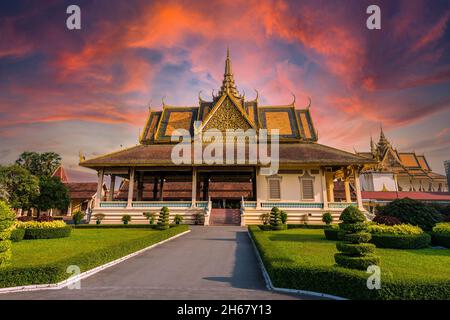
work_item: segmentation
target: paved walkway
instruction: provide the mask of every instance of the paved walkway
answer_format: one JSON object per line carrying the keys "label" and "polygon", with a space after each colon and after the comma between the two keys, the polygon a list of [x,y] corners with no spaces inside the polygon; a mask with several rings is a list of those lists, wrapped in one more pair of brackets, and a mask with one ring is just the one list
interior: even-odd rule
{"label": "paved walkway", "polygon": [[0,294],[0,299],[228,299],[290,299],[313,298],[275,293],[266,290],[264,281],[251,243],[245,228],[236,226],[216,227],[202,227],[192,226],[190,233],[141,254],[96,274],[81,281],[81,290],[62,289],[6,294]]}

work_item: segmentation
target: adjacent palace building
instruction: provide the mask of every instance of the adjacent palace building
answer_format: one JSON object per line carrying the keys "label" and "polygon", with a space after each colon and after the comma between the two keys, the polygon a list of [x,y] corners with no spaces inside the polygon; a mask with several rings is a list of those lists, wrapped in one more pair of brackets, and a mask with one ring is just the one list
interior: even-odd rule
{"label": "adjacent palace building", "polygon": [[[80,158],[80,165],[98,171],[98,194],[102,194],[105,176],[110,176],[109,192],[105,198],[97,197],[91,214],[102,213],[106,215],[104,223],[120,223],[122,215],[127,214],[132,216],[132,223],[143,223],[147,212],[158,212],[164,205],[170,209],[171,219],[177,214],[184,216],[184,223],[194,223],[196,218],[206,225],[223,224],[237,224],[244,225],[261,223],[260,216],[275,206],[288,212],[288,223],[321,223],[322,212],[329,211],[337,218],[343,209],[351,204],[363,209],[363,200],[361,194],[360,173],[367,174],[371,168],[375,168],[379,160],[375,155],[355,154],[317,143],[318,139],[309,108],[297,109],[294,100],[291,104],[276,106],[260,106],[257,95],[254,100],[247,100],[238,91],[234,81],[229,53],[227,53],[223,83],[217,95],[213,96],[211,101],[203,101],[200,96],[198,106],[176,107],[163,104],[162,111],[149,110],[148,119],[137,146],[89,159]],[[274,129],[279,129],[279,169],[275,174],[265,175],[264,168],[268,166],[260,161],[237,164],[210,164],[203,162],[175,164],[171,155],[176,143],[171,141],[172,132],[182,128],[193,136],[209,129],[216,129],[224,132],[229,129],[253,129],[257,132]],[[342,184],[342,199],[335,199],[335,182]],[[422,170],[428,176],[433,173],[423,169],[422,161],[418,159],[417,170]],[[395,160],[406,163],[403,155],[394,153]],[[380,145],[380,157],[385,153]],[[421,188],[430,188],[427,184]]]}

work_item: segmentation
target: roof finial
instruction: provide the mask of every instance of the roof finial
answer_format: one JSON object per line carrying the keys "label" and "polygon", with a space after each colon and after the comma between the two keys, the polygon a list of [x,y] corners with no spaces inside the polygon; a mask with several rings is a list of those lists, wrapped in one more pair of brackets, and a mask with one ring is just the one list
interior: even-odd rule
{"label": "roof finial", "polygon": [[312,101],[310,97],[308,96],[309,103],[306,107],[306,109],[309,109],[311,107],[311,103]]}
{"label": "roof finial", "polygon": [[254,100],[254,101],[258,102],[259,97],[259,93],[258,90],[254,89],[255,93],[256,91],[256,96]]}
{"label": "roof finial", "polygon": [[236,87],[233,76],[230,55],[230,51],[228,47],[227,49],[227,55],[225,63],[225,69],[223,82],[219,92],[219,96],[223,95],[223,94],[227,93],[231,94],[236,97],[240,97]]}
{"label": "roof finial", "polygon": [[162,104],[164,108],[165,106],[165,100],[166,96],[164,95],[162,98]]}

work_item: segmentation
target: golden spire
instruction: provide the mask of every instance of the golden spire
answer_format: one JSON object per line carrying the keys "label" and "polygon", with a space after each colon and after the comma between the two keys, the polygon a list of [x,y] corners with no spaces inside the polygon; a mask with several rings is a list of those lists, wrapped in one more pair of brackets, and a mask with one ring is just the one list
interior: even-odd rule
{"label": "golden spire", "polygon": [[223,82],[219,92],[219,96],[224,95],[222,94],[227,93],[231,94],[236,97],[240,97],[236,87],[234,80],[232,71],[232,67],[229,48],[227,48],[227,55],[225,63],[225,69]]}

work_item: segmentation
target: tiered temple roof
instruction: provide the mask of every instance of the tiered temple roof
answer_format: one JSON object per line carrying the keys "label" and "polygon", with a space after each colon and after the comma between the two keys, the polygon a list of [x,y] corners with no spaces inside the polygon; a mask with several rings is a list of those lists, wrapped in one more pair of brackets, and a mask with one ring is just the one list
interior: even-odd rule
{"label": "tiered temple roof", "polygon": [[381,127],[379,142],[375,145],[371,137],[370,145],[371,147],[371,152],[358,152],[358,155],[373,159],[378,161],[378,165],[374,166],[370,170],[381,172],[392,172],[400,176],[407,176],[419,178],[440,179],[445,180],[445,176],[437,173],[433,172],[425,156],[426,155],[419,155],[414,152],[401,152],[394,148],[389,140],[386,138],[382,128]]}
{"label": "tiered temple roof", "polygon": [[[311,101],[308,106],[297,110],[295,103],[295,96],[291,104],[263,106],[259,105],[258,94],[254,100],[246,101],[245,96],[240,94],[235,83],[232,71],[231,60],[228,49],[223,82],[217,96],[213,96],[211,101],[205,101],[199,96],[198,106],[179,107],[166,105],[163,101],[162,110],[156,110],[150,109],[148,118],[139,141],[139,145],[130,148],[87,160],[82,159],[79,165],[87,167],[118,166],[172,166],[171,155],[172,148],[171,135],[177,129],[185,129],[193,136],[195,130],[205,130],[214,128],[224,131],[228,129],[253,129],[257,131],[261,129],[278,129],[280,140],[280,165],[312,164],[319,165],[342,165],[375,163],[375,161],[366,157],[318,144],[318,134],[314,126],[310,111]],[[196,123],[200,123],[199,128],[194,129]]]}

